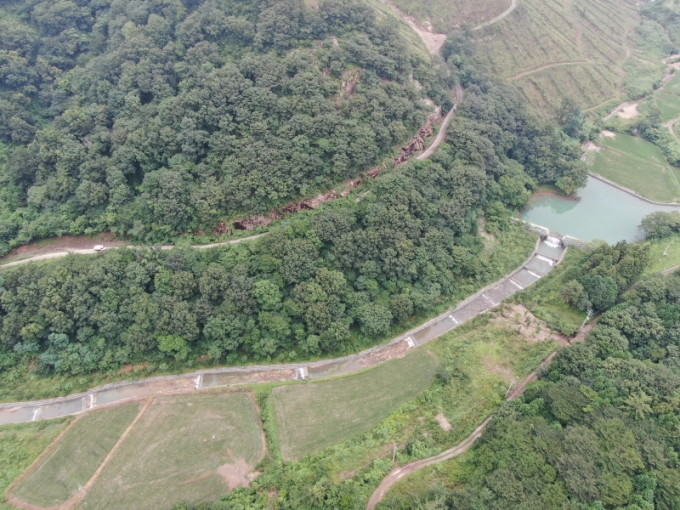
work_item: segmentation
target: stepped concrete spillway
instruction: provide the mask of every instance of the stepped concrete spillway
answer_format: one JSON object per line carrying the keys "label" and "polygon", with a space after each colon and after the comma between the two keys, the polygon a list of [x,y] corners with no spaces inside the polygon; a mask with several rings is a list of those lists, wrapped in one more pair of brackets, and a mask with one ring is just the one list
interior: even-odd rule
{"label": "stepped concrete spillway", "polygon": [[566,251],[560,237],[553,234],[540,237],[531,256],[514,272],[495,282],[471,296],[456,307],[383,345],[377,346],[357,354],[335,359],[307,363],[219,368],[172,376],[151,378],[138,381],[116,383],[92,389],[84,393],[40,401],[0,404],[0,424],[27,422],[73,415],[100,407],[153,395],[196,391],[205,388],[232,386],[265,382],[278,382],[300,380],[312,380],[347,374],[371,367],[425,344],[499,304],[505,299],[532,284],[546,274],[561,261]]}

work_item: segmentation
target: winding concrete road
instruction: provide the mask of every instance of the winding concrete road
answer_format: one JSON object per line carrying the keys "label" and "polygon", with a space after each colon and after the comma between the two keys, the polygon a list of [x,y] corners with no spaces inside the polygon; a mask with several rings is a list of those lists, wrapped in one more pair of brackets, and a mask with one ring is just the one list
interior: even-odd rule
{"label": "winding concrete road", "polygon": [[511,4],[509,8],[505,11],[499,15],[486,22],[479,24],[471,30],[479,30],[483,28],[491,25],[500,21],[506,17],[515,10],[518,4],[518,0],[511,0]]}

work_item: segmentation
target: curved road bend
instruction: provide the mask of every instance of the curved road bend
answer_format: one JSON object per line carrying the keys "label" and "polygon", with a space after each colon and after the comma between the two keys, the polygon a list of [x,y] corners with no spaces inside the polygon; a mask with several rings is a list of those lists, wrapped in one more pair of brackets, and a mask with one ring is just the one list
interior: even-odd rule
{"label": "curved road bend", "polygon": [[424,160],[430,158],[439,146],[444,140],[446,136],[447,130],[456,111],[458,106],[462,101],[464,97],[464,88],[458,83],[455,90],[456,98],[454,105],[445,117],[433,142],[427,149],[415,158],[417,160]]}
{"label": "curved road bend", "polygon": [[474,294],[456,307],[384,344],[350,356],[316,362],[209,369],[186,374],[151,378],[130,382],[115,383],[91,389],[84,393],[46,400],[29,402],[0,404],[0,424],[27,422],[73,415],[95,408],[136,398],[182,391],[193,391],[205,388],[220,387],[267,382],[303,380],[314,380],[353,373],[376,365],[382,362],[404,354],[408,350],[425,344],[497,305],[504,299],[530,285],[549,272],[561,259],[567,249],[539,239],[530,257],[515,271]]}

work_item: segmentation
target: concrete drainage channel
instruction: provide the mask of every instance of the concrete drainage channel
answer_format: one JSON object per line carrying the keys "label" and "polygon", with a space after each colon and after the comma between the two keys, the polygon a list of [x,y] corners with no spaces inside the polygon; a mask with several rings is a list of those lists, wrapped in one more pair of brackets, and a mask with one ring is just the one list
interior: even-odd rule
{"label": "concrete drainage channel", "polygon": [[192,391],[209,388],[268,382],[303,380],[312,380],[347,374],[368,368],[400,355],[409,350],[427,343],[493,307],[518,291],[530,285],[546,274],[561,261],[567,249],[559,236],[548,234],[538,240],[534,252],[517,270],[481,290],[456,307],[383,345],[372,348],[357,354],[335,359],[308,363],[272,365],[210,369],[182,375],[151,378],[140,381],[116,383],[95,388],[80,394],[40,401],[0,404],[0,424],[19,423],[69,416],[100,407],[136,398],[167,393]]}

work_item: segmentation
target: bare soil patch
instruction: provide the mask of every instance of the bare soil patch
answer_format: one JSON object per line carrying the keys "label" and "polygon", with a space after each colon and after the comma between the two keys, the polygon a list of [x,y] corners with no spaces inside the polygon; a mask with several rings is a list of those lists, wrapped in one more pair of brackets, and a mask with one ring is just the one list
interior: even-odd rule
{"label": "bare soil patch", "polygon": [[62,250],[63,251],[74,249],[90,249],[97,244],[104,244],[108,246],[118,246],[127,245],[126,241],[118,240],[114,242],[115,234],[108,232],[90,236],[66,236],[52,238],[34,242],[26,245],[14,248],[0,259],[1,262],[6,262],[49,253]]}
{"label": "bare soil patch", "polygon": [[587,141],[583,146],[583,148],[584,152],[588,152],[593,151],[599,152],[602,148],[593,142],[591,141]]}
{"label": "bare soil patch", "polygon": [[613,132],[609,130],[602,130],[599,135],[600,137],[609,138],[616,138],[616,133]]}
{"label": "bare soil patch", "polygon": [[444,34],[435,33],[430,26],[424,27],[417,22],[415,18],[404,13],[392,3],[387,0],[382,0],[387,6],[400,16],[403,20],[407,22],[412,29],[420,36],[429,53],[434,55],[437,54],[448,37]]}
{"label": "bare soil patch", "polygon": [[229,492],[238,487],[249,487],[250,483],[261,473],[257,472],[251,472],[251,465],[242,458],[241,458],[232,463],[222,464],[217,470],[218,474],[223,477],[228,486],[229,486]]}
{"label": "bare soil patch", "polygon": [[551,340],[555,341],[560,345],[569,345],[570,343],[567,337],[550,329],[547,324],[539,319],[528,310],[525,306],[518,304],[511,304],[503,307],[500,314],[495,317],[493,321],[515,331],[523,336],[528,343],[532,343],[545,342]]}
{"label": "bare soil patch", "polygon": [[637,103],[633,103],[628,105],[623,108],[618,112],[618,116],[627,119],[631,119],[636,117],[640,114],[637,109]]}
{"label": "bare soil patch", "polygon": [[444,415],[440,413],[436,417],[435,415],[435,419],[439,424],[444,431],[448,431],[452,429],[453,427],[445,417]]}

